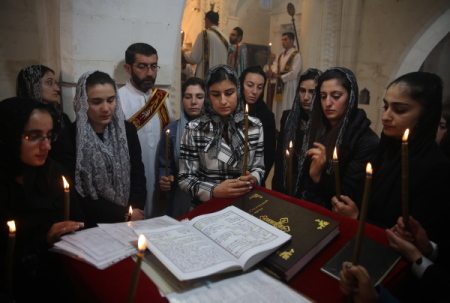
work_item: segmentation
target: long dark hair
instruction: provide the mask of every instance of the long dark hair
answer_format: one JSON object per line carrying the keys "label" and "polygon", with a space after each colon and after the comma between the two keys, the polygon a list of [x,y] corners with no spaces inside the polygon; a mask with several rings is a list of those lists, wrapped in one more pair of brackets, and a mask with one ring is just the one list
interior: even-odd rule
{"label": "long dark hair", "polygon": [[[342,139],[338,142],[338,136],[343,135],[344,129],[344,122],[348,121],[356,110],[358,102],[358,88],[356,80],[353,73],[349,70],[344,68],[333,68],[328,70],[319,76],[317,85],[315,91],[315,95],[310,114],[310,121],[308,145],[310,149],[315,141],[324,144],[326,148],[327,159],[330,159],[335,146],[340,144]],[[347,109],[345,113],[334,127],[331,126],[330,121],[326,118],[321,105],[321,87],[324,82],[330,80],[336,80],[338,84],[342,86],[347,91],[349,98],[347,102]]]}
{"label": "long dark hair", "polygon": [[264,84],[262,92],[259,98],[258,97],[258,101],[263,100],[264,96],[264,89],[266,84],[267,78],[267,76],[263,70],[260,66],[255,66],[245,69],[241,74],[239,80],[240,80],[241,88],[241,95],[245,102],[244,87],[244,82],[247,75],[251,73],[258,74],[262,76],[264,80]]}
{"label": "long dark hair", "polygon": [[1,157],[0,161],[1,170],[4,170],[9,177],[14,177],[22,175],[23,162],[20,159],[20,152],[22,141],[22,134],[25,126],[28,122],[31,115],[34,110],[37,110],[49,113],[51,115],[53,122],[53,132],[57,133],[60,127],[54,111],[50,106],[30,98],[20,97],[13,97],[3,100],[0,104],[0,129],[2,130],[0,133],[0,149]]}

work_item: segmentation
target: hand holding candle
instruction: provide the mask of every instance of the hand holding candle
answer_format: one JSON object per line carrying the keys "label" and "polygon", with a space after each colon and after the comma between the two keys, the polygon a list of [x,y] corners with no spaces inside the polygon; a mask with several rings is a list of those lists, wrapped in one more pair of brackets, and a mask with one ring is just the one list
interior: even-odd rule
{"label": "hand holding candle", "polygon": [[131,217],[133,213],[133,210],[130,204],[129,208],[129,212],[125,214],[125,222],[131,221]]}
{"label": "hand holding candle", "polygon": [[144,255],[144,253],[146,249],[146,242],[145,237],[142,233],[139,237],[138,242],[138,250],[136,264],[134,268],[134,269],[131,281],[127,300],[127,303],[129,303],[133,302],[139,278],[139,274],[140,272],[142,259]]}
{"label": "hand holding candle", "polygon": [[333,154],[334,173],[335,177],[335,184],[336,196],[338,200],[341,200],[341,185],[340,180],[339,163],[337,153],[337,147],[335,147]]}
{"label": "hand holding candle", "polygon": [[358,265],[360,252],[362,243],[362,239],[364,232],[364,228],[365,224],[368,205],[369,196],[370,196],[372,176],[373,172],[372,168],[371,163],[368,163],[366,169],[366,176],[365,185],[362,203],[360,214],[360,220],[358,230],[356,237],[355,247],[354,249],[353,262],[352,260],[353,265]]}
{"label": "hand holding candle", "polygon": [[7,224],[9,227],[8,243],[7,247],[6,264],[7,286],[8,290],[12,292],[13,278],[13,268],[14,258],[15,238],[16,228],[14,219],[13,221],[8,221]]}
{"label": "hand holding candle", "polygon": [[408,143],[409,129],[406,129],[402,138],[402,211],[403,221],[405,225],[406,230],[409,230],[409,173],[409,167]]}
{"label": "hand holding candle", "polygon": [[170,130],[168,129],[165,134],[165,176],[168,177],[169,175],[169,170],[168,166],[169,162],[169,138]]}
{"label": "hand holding candle", "polygon": [[244,144],[244,152],[243,161],[242,172],[242,176],[246,176],[247,166],[248,145],[248,129],[249,125],[248,118],[248,105],[247,103],[245,108],[244,123],[245,121],[244,130],[244,135],[245,139]]}
{"label": "hand holding candle", "polygon": [[69,184],[66,180],[64,176],[62,176],[63,181],[64,185],[64,221],[68,221],[70,217],[70,193]]}

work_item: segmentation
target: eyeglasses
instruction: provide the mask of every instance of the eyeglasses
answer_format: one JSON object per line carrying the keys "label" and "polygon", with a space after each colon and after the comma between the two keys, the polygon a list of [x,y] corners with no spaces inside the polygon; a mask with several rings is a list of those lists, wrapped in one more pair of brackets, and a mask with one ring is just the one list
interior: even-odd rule
{"label": "eyeglasses", "polygon": [[60,83],[56,81],[50,80],[48,80],[43,83],[49,87],[51,87],[55,86],[59,88],[60,88]]}
{"label": "eyeglasses", "polygon": [[141,71],[149,71],[147,70],[158,71],[160,68],[161,67],[156,64],[157,63],[153,64],[146,64],[140,63],[137,65],[133,65],[133,67],[134,67]]}
{"label": "eyeglasses", "polygon": [[57,139],[57,133],[51,133],[51,134],[44,136],[33,134],[24,134],[23,133],[22,138],[31,143],[38,143],[42,142],[46,139],[47,139],[51,142],[55,142]]}

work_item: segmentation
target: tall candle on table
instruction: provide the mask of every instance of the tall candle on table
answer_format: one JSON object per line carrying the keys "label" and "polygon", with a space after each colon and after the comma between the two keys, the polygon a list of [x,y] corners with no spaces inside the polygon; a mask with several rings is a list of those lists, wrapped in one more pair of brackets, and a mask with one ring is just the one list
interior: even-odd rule
{"label": "tall candle on table", "polygon": [[353,265],[358,265],[360,252],[362,243],[362,239],[364,232],[364,228],[365,224],[368,205],[369,196],[370,196],[372,176],[373,172],[372,168],[371,163],[368,163],[366,169],[366,176],[364,192],[363,197],[362,204],[360,212],[360,219],[354,250],[353,260],[352,261]]}
{"label": "tall candle on table", "polygon": [[409,129],[406,129],[402,138],[402,213],[403,221],[405,225],[405,228],[409,230],[409,176],[408,143]]}
{"label": "tall candle on table", "polygon": [[287,169],[287,174],[286,179],[288,194],[290,196],[292,196],[292,173],[293,155],[294,157],[293,148],[293,144],[292,139],[289,144],[289,147],[286,153]]}
{"label": "tall candle on table", "polygon": [[15,239],[16,229],[15,222],[13,219],[12,221],[8,221],[7,224],[9,227],[9,231],[7,248],[6,263],[6,269],[7,287],[9,291],[12,291],[13,279],[13,269],[14,257]]}
{"label": "tall candle on table", "polygon": [[132,277],[129,290],[127,301],[127,303],[129,303],[133,302],[139,278],[139,276],[141,268],[142,259],[144,255],[144,253],[146,249],[146,242],[145,237],[142,233],[139,237],[138,242],[138,249],[137,258]]}
{"label": "tall candle on table", "polygon": [[248,145],[248,130],[249,126],[248,117],[248,105],[247,103],[245,108],[244,123],[244,139],[245,137],[244,146],[244,153],[242,171],[242,176],[246,176],[247,166]]}
{"label": "tall candle on table", "polygon": [[337,153],[337,147],[335,147],[333,154],[334,173],[335,177],[335,184],[336,196],[338,200],[341,200],[341,185],[340,178],[339,163]]}
{"label": "tall candle on table", "polygon": [[168,166],[169,162],[169,138],[170,130],[168,129],[165,134],[165,176],[168,177],[169,175],[169,170]]}
{"label": "tall candle on table", "polygon": [[66,180],[64,176],[62,176],[63,181],[64,185],[64,221],[68,221],[70,217],[70,191],[69,184]]}

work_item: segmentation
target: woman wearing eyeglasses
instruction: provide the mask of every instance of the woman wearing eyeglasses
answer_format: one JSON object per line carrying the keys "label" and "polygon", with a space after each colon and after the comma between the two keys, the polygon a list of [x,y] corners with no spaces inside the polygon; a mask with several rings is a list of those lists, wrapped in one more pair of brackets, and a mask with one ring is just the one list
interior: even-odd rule
{"label": "woman wearing eyeglasses", "polygon": [[131,220],[138,220],[143,219],[144,215],[143,209],[147,194],[144,167],[141,157],[141,149],[136,129],[133,124],[125,120],[115,82],[108,74],[100,71],[84,73],[78,81],[74,103],[74,107],[76,114],[76,121],[65,128],[62,132],[52,151],[52,157],[67,167],[72,173],[72,177],[82,210],[84,214],[86,227],[92,227],[99,223],[111,223],[124,221],[124,217],[131,205],[133,212]]}
{"label": "woman wearing eyeglasses", "polygon": [[60,88],[56,78],[55,72],[49,67],[42,65],[31,65],[23,68],[18,74],[16,88],[16,95],[19,97],[27,97],[40,102],[51,105],[56,111],[59,122],[63,128],[71,122],[68,116],[61,111],[60,102]]}
{"label": "woman wearing eyeglasses", "polygon": [[[63,202],[64,192],[61,175],[62,171],[58,165],[47,157],[59,126],[56,119],[47,106],[29,98],[13,97],[0,102],[0,171],[0,261],[0,273],[2,281],[5,276],[5,256],[7,244],[8,232],[7,221],[15,220],[16,230],[13,269],[14,276],[13,283],[13,294],[7,294],[18,302],[47,301],[50,293],[53,300],[63,299],[67,288],[68,284],[59,265],[59,256],[54,255],[47,250],[63,235],[83,227],[83,222],[63,221]],[[70,219],[80,219],[80,214],[76,201],[71,202]],[[0,283],[0,302],[7,292],[4,288],[6,283]]]}

